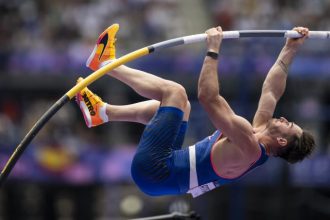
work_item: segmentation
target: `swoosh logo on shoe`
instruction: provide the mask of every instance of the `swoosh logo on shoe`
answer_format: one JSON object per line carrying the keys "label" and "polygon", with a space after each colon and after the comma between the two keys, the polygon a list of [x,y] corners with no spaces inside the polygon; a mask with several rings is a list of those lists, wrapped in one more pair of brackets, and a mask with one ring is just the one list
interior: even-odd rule
{"label": "swoosh logo on shoe", "polygon": [[108,40],[108,34],[107,32],[101,40],[100,40],[99,44],[103,44],[104,47],[103,48],[99,56],[99,60],[100,60],[105,50]]}

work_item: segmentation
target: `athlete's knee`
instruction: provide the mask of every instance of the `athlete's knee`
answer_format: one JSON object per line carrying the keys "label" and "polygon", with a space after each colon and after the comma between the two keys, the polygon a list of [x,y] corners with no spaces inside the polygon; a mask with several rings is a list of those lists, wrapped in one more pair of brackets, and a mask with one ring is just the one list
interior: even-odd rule
{"label": "athlete's knee", "polygon": [[189,101],[190,100],[187,100],[185,110],[184,112],[189,114],[191,110],[191,105]]}
{"label": "athlete's knee", "polygon": [[163,89],[164,93],[164,99],[168,99],[174,102],[180,104],[178,105],[182,106],[183,110],[185,109],[188,101],[188,97],[185,89],[183,86],[177,83],[171,81],[167,81],[167,82]]}
{"label": "athlete's knee", "polygon": [[188,121],[189,119],[190,114],[191,110],[191,105],[189,101],[187,100],[185,108],[183,109],[184,113],[184,117],[183,120]]}

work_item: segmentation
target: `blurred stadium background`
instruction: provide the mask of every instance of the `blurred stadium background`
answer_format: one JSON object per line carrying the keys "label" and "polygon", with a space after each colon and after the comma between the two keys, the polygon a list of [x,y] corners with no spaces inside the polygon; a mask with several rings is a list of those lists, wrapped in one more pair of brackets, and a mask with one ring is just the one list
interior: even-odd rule
{"label": "blurred stadium background", "polygon": [[[284,116],[313,131],[317,138],[318,149],[310,158],[301,163],[289,166],[283,161],[269,160],[266,165],[236,184],[222,187],[195,200],[188,196],[170,196],[154,198],[142,194],[133,183],[130,174],[130,163],[143,126],[131,123],[111,123],[92,129],[87,129],[77,107],[73,101],[60,110],[38,135],[20,159],[5,186],[0,189],[0,219],[21,220],[123,219],[164,214],[174,210],[184,212],[195,211],[204,219],[330,219],[330,157],[329,153],[330,135],[330,41],[307,40],[291,67],[286,93],[277,108],[276,116]],[[92,72],[85,67],[85,62],[99,34],[108,26],[116,22],[121,25],[117,43],[118,56],[160,41],[203,32],[210,27],[220,25],[226,30],[261,29],[290,29],[296,26],[306,26],[313,30],[330,30],[330,2],[325,0],[271,0],[267,1],[247,0],[179,0],[28,0],[0,0],[0,167],[2,168],[13,150],[40,116],[59,98],[74,85],[77,76],[86,76]],[[256,109],[263,79],[276,58],[285,39],[241,39],[223,41],[219,67],[224,95],[237,113],[251,120]],[[192,104],[191,120],[185,142],[186,146],[210,134],[213,128],[198,103],[196,96],[197,81],[205,51],[205,44],[183,46],[156,53],[128,64],[132,66],[178,82],[185,86]],[[112,104],[126,104],[144,100],[122,83],[104,76],[90,87]]]}

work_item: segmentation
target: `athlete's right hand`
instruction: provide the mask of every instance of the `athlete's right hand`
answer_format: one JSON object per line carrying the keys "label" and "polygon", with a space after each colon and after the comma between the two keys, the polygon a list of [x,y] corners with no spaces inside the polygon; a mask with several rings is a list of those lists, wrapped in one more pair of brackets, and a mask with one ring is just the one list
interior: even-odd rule
{"label": "athlete's right hand", "polygon": [[223,35],[222,28],[219,26],[215,28],[211,28],[209,29],[205,32],[207,35],[207,47],[208,51],[210,51],[214,52],[219,53],[220,48],[223,37]]}
{"label": "athlete's right hand", "polygon": [[309,29],[305,27],[296,27],[292,29],[292,30],[296,31],[302,35],[304,36],[300,38],[288,38],[286,41],[286,47],[294,49],[298,49],[304,42],[307,37],[308,37]]}

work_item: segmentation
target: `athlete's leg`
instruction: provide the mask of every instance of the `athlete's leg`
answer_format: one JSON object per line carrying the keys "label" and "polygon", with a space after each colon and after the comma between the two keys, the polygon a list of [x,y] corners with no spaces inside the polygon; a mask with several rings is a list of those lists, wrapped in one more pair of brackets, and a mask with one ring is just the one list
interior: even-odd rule
{"label": "athlete's leg", "polygon": [[[160,102],[155,100],[150,100],[127,105],[116,105],[108,104],[87,88],[85,88],[76,95],[76,100],[82,112],[85,119],[86,125],[89,127],[94,127],[109,121],[122,121],[135,122],[145,124],[147,124],[155,114],[160,106]],[[190,105],[188,101],[186,107],[184,111],[183,121],[188,121],[190,113]],[[78,82],[83,79],[79,77]]]}
{"label": "athlete's leg", "polygon": [[[145,72],[122,65],[111,72],[107,74],[118,79],[133,88],[138,93],[146,98],[160,100],[162,106],[172,106],[177,107],[183,111],[184,113],[183,119],[180,125],[178,133],[172,145],[173,149],[177,149],[181,148],[187,127],[187,122],[189,118],[190,110],[190,104],[188,101],[183,87],[178,84],[161,78]],[[107,113],[109,120],[129,121],[139,122],[144,124],[148,123],[155,113],[160,104],[155,101],[147,101],[145,102],[124,106],[107,105]],[[106,57],[97,55],[96,57],[92,52],[91,57],[95,60],[97,60],[98,65],[102,65],[102,62],[111,62],[111,60],[115,59],[115,36],[120,26],[113,25],[100,35],[96,48],[100,47],[100,42],[105,42],[106,37],[108,41],[105,51],[113,56]],[[92,66],[87,63],[87,66],[93,69]]]}
{"label": "athlete's leg", "polygon": [[152,118],[159,107],[160,106],[160,102],[155,100],[147,100],[149,101],[145,101],[127,105],[116,105],[108,104],[106,110],[107,114],[109,118],[109,121],[120,121],[135,122],[143,124],[147,124],[151,119]]}
{"label": "athlete's leg", "polygon": [[166,80],[156,76],[143,71],[127,67],[123,65],[118,68],[107,74],[123,82],[128,85],[132,88],[139,94],[147,98],[156,100],[161,101],[161,106],[171,106],[176,107],[184,111],[186,107],[188,101],[186,93],[184,88],[179,84],[172,81]]}
{"label": "athlete's leg", "polygon": [[[147,124],[155,114],[158,109],[160,106],[160,102],[155,100],[147,100],[149,101],[145,101],[127,105],[115,105],[107,104],[106,108],[106,112],[108,116],[109,121],[122,121],[135,122],[143,124]],[[190,104],[188,103],[185,109],[184,114],[183,121],[187,122],[189,118],[190,110]]]}
{"label": "athlete's leg", "polygon": [[[183,120],[188,121],[190,110],[184,89],[179,85],[173,82],[168,81],[144,72],[123,66],[122,66],[108,74],[128,84],[140,94],[150,99],[155,99],[162,102],[161,104],[164,106],[170,105],[173,98],[173,92],[180,90],[177,97],[178,101],[175,100],[174,106],[179,108],[185,112]],[[120,121],[131,121],[145,124],[150,121],[151,118],[159,107],[159,103],[157,104],[154,100],[149,102],[144,102],[126,106],[122,106],[106,105],[106,112],[109,120]],[[119,29],[119,24],[113,24],[104,31],[99,37],[92,53],[86,63],[87,66],[93,70],[97,70],[104,63],[116,59],[116,49],[115,45],[116,39],[116,34]],[[184,98],[184,100],[180,100],[180,93]]]}

